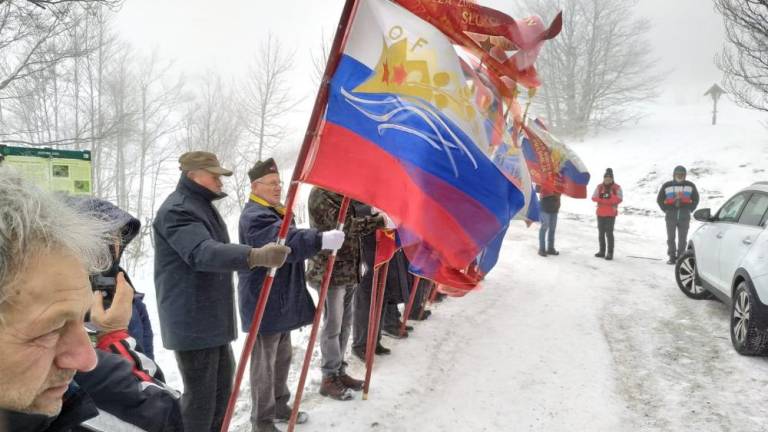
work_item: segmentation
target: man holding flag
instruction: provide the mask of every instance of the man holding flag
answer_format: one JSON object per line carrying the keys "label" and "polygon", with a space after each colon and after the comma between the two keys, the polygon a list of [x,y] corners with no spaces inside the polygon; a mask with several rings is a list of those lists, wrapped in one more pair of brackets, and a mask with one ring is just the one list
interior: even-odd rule
{"label": "man holding flag", "polygon": [[[288,404],[290,397],[287,381],[292,356],[291,331],[312,323],[316,307],[306,287],[304,261],[322,250],[338,250],[344,242],[344,233],[337,230],[321,232],[315,229],[296,229],[294,222],[290,220],[291,226],[285,243],[291,250],[284,265],[277,271],[252,354],[250,379],[252,401],[251,418],[253,430],[259,432],[273,432],[278,430],[273,423],[277,421],[287,421],[292,410]],[[248,173],[251,184],[251,196],[241,215],[239,225],[239,242],[256,248],[276,240],[285,211],[280,202],[282,183],[275,161],[271,158],[256,163]],[[243,331],[248,331],[263,282],[267,274],[267,269],[257,269],[252,271],[242,271],[238,273],[239,306]],[[309,419],[307,413],[299,413],[298,422],[303,423]]]}

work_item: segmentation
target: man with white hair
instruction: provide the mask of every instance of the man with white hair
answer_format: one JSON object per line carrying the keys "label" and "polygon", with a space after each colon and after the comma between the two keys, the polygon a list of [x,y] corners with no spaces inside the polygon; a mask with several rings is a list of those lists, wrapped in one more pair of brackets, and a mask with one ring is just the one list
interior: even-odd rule
{"label": "man with white hair", "polygon": [[[131,316],[132,287],[118,274],[116,291],[112,306],[105,309],[103,297],[94,296],[88,275],[108,267],[110,259],[107,243],[111,227],[103,222],[81,214],[56,197],[37,188],[9,168],[0,166],[0,354],[0,430],[47,431],[91,430],[95,431],[118,430],[175,431],[181,428],[178,395],[152,376],[153,371],[144,369],[138,354],[130,350],[136,343],[127,336],[126,329]],[[84,327],[85,316],[88,311],[99,332],[97,354]],[[108,351],[125,352],[123,357]]]}

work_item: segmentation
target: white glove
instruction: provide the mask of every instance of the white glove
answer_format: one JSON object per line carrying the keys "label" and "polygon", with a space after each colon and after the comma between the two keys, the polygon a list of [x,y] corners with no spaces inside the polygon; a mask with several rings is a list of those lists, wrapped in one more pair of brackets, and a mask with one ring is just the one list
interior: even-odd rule
{"label": "white glove", "polygon": [[397,227],[393,220],[387,215],[385,213],[381,213],[384,219],[385,224],[385,228],[391,229],[395,229]]}
{"label": "white glove", "polygon": [[340,249],[345,239],[345,235],[342,231],[338,230],[330,230],[322,233],[322,249],[327,250],[336,250]]}

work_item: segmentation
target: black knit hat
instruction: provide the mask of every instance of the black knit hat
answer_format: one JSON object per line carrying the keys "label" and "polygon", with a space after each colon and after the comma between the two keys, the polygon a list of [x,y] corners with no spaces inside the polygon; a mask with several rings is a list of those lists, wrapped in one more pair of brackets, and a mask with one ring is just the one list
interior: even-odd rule
{"label": "black knit hat", "polygon": [[256,162],[254,166],[248,171],[248,175],[251,182],[256,180],[269,174],[277,174],[278,170],[275,162],[272,157],[264,161],[260,161]]}
{"label": "black knit hat", "polygon": [[604,175],[604,179],[606,177],[614,178],[614,176],[612,168],[607,168]]}

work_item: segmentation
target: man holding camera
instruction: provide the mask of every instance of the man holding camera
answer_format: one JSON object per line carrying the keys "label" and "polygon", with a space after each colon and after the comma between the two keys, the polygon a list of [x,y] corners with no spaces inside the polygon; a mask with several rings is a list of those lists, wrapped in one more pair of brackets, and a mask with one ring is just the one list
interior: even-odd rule
{"label": "man holding camera", "polygon": [[[667,244],[668,264],[675,264],[677,257],[685,251],[687,246],[687,235],[690,224],[691,214],[699,204],[699,194],[694,183],[686,179],[686,169],[682,166],[676,166],[673,172],[673,179],[663,184],[659,191],[656,202],[664,213],[667,230]],[[675,234],[677,230],[677,245]]]}
{"label": "man holding camera", "polygon": [[234,358],[230,344],[237,336],[234,305],[233,271],[248,272],[257,267],[281,267],[291,248],[271,243],[255,248],[247,245],[231,244],[224,221],[212,203],[227,196],[222,191],[221,176],[231,176],[232,172],[221,167],[215,154],[201,151],[184,153],[179,159],[181,175],[177,188],[162,204],[154,221],[155,257],[155,282],[162,340],[165,347],[174,351],[183,382],[182,411],[186,432],[219,430],[223,421],[234,377]]}
{"label": "man holding camera", "polygon": [[596,212],[598,221],[599,241],[599,250],[594,257],[603,258],[609,261],[613,259],[614,247],[614,228],[616,216],[618,215],[618,206],[623,200],[623,193],[621,187],[614,182],[614,175],[612,168],[607,168],[604,177],[603,182],[597,186],[591,199],[598,204]]}

